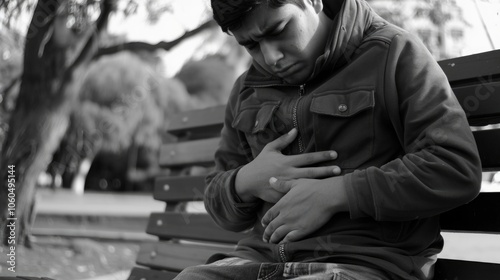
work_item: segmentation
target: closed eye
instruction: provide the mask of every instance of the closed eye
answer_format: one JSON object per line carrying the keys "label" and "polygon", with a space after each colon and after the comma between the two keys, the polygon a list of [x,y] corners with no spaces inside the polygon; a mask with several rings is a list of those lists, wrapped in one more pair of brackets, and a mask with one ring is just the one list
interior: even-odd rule
{"label": "closed eye", "polygon": [[250,43],[245,43],[243,46],[248,50],[253,50],[258,46],[258,42],[250,42],[252,43],[248,42]]}

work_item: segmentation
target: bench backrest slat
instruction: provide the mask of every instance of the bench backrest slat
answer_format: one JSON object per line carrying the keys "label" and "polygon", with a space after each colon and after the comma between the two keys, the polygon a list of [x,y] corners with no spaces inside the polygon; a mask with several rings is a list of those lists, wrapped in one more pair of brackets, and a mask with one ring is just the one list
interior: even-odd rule
{"label": "bench backrest slat", "polygon": [[205,175],[201,176],[190,176],[160,177],[155,180],[155,186],[153,194],[155,200],[168,202],[166,203],[173,202],[198,201],[203,200],[204,189],[205,187]]}
{"label": "bench backrest slat", "polygon": [[498,112],[500,105],[500,82],[487,82],[476,85],[472,85],[453,87],[453,90],[458,100],[468,117],[469,124],[477,126],[486,125],[500,122],[500,117]]}
{"label": "bench backrest slat", "polygon": [[213,161],[214,152],[218,145],[220,138],[208,138],[210,139],[205,139],[183,142],[166,144],[161,147],[160,152],[160,157],[159,161],[161,165],[167,167],[189,165],[197,164],[200,165],[211,165]]}
{"label": "bench backrest slat", "polygon": [[450,211],[444,213],[440,215],[441,228],[450,231],[456,231],[500,233],[500,192],[494,193],[480,193],[478,197],[471,202]]}
{"label": "bench backrest slat", "polygon": [[487,52],[466,56],[444,60],[438,62],[440,66],[446,74],[449,81],[452,86],[462,83],[477,83],[477,78],[481,77],[491,79],[497,79],[500,74],[500,50],[495,50],[493,51]]}
{"label": "bench backrest slat", "polygon": [[182,138],[187,137],[192,140],[202,138],[209,138],[219,134],[222,127],[222,121],[224,117],[225,108],[224,104],[219,106],[196,110],[189,111],[180,113],[172,117],[168,129],[169,133]]}
{"label": "bench backrest slat", "polygon": [[489,130],[482,130],[473,132],[476,143],[478,147],[479,152],[482,164],[483,170],[500,170],[500,129],[493,129]]}
{"label": "bench backrest slat", "polygon": [[152,234],[164,239],[179,238],[188,240],[192,240],[227,243],[234,244],[239,240],[245,236],[245,234],[226,231],[215,225],[209,216],[205,214],[189,213],[152,213],[147,228],[147,233]]}

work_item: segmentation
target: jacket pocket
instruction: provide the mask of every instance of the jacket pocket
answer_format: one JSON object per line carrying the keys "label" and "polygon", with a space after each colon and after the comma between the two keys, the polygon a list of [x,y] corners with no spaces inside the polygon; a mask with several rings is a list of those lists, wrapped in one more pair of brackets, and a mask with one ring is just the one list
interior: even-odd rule
{"label": "jacket pocket", "polygon": [[345,171],[345,169],[354,169],[359,168],[369,161],[373,153],[374,132],[373,117],[375,102],[374,90],[367,88],[358,88],[354,89],[339,91],[330,91],[313,94],[310,110],[313,114],[314,135],[317,146],[319,150],[335,150],[338,154],[337,164]]}
{"label": "jacket pocket", "polygon": [[253,105],[242,108],[238,111],[232,124],[232,127],[244,133],[247,141],[254,157],[258,155],[266,144],[276,139],[279,135],[273,128],[273,117],[280,104],[280,101],[268,101],[258,105]]}

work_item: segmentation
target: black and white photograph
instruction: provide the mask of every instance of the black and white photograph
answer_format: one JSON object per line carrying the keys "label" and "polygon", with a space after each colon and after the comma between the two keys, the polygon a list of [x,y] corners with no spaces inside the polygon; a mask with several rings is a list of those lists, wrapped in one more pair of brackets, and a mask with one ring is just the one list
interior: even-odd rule
{"label": "black and white photograph", "polygon": [[500,272],[500,0],[0,0],[0,280],[457,280],[496,280]]}

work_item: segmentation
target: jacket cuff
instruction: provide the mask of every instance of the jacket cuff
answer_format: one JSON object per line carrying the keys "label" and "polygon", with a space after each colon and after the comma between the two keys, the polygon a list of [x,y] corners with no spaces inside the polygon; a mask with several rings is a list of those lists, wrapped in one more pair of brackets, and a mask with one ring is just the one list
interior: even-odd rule
{"label": "jacket cuff", "polygon": [[368,174],[367,170],[355,170],[354,172],[344,175],[344,182],[346,190],[348,201],[349,206],[350,218],[353,219],[365,217],[372,217],[376,219],[376,212],[374,196],[371,189],[368,178]]}

